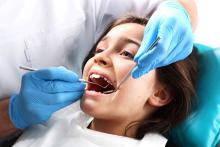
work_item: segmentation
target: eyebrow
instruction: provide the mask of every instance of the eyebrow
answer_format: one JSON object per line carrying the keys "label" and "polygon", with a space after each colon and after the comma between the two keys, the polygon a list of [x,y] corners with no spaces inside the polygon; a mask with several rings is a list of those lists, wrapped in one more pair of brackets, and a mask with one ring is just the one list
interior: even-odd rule
{"label": "eyebrow", "polygon": [[138,45],[136,46],[140,46],[140,41],[139,41],[135,39],[127,38],[123,38],[123,40],[126,40],[124,41],[128,42]]}
{"label": "eyebrow", "polygon": [[[120,38],[124,40],[123,41],[135,44],[138,46],[140,46],[141,42],[140,41],[133,38],[132,38],[122,37],[124,38]],[[104,41],[108,39],[109,37],[108,36],[104,36],[100,41]]]}

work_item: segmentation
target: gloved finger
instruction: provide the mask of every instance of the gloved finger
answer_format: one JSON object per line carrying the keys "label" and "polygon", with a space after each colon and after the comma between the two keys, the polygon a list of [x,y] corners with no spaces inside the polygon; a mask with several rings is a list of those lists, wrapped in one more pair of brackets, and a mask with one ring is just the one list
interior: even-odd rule
{"label": "gloved finger", "polygon": [[[60,104],[46,105],[47,106],[40,104],[35,104],[34,109],[34,110],[39,113],[35,113],[35,115],[31,115],[30,114],[29,119],[33,121],[34,119],[34,123],[32,124],[38,124],[44,122],[45,122],[50,118],[53,113],[73,103],[73,101],[66,101],[68,102],[58,103]],[[36,119],[37,118],[39,119]]]}
{"label": "gloved finger", "polygon": [[56,104],[50,106],[50,111],[53,113],[67,106],[72,104],[74,101],[67,101],[67,102]]}
{"label": "gloved finger", "polygon": [[[161,38],[157,45],[151,50],[147,52],[142,54],[137,61],[138,66],[137,67],[133,69],[132,74],[133,77],[136,78],[137,78],[143,75],[144,74],[148,73],[150,70],[155,69],[155,65],[165,59],[170,52],[170,48],[173,36],[173,28],[169,28],[171,29],[163,29],[160,31],[159,32],[160,38]],[[166,22],[163,27],[162,28],[166,27]],[[163,65],[158,65],[161,66],[165,66]],[[167,35],[168,34],[170,35]]]}
{"label": "gloved finger", "polygon": [[138,78],[144,74],[149,72],[152,68],[156,61],[154,59],[156,58],[157,54],[155,53],[155,49],[157,49],[157,47],[154,47],[153,49],[146,53],[142,55],[140,59],[139,58],[138,63],[132,71],[132,73],[131,73],[133,78]]}
{"label": "gloved finger", "polygon": [[46,93],[54,93],[67,92],[71,92],[84,91],[85,87],[85,83],[79,81],[77,82],[72,82],[56,81],[44,81],[41,85],[42,91]]}
{"label": "gloved finger", "polygon": [[[187,40],[183,40],[181,44],[179,44],[178,48],[180,48],[179,50],[181,51],[177,53],[178,52],[172,52],[170,55],[170,57],[168,57],[168,61],[171,60],[173,60],[175,62],[179,60],[183,60],[184,59],[188,56],[189,56],[192,51],[193,47],[193,43],[189,43],[189,41]],[[176,58],[173,58],[174,57]]]}
{"label": "gloved finger", "polygon": [[136,54],[134,58],[134,61],[137,62],[142,55],[147,52],[147,50],[153,42],[157,37],[158,31],[157,33],[158,27],[158,25],[147,24],[144,32],[144,36],[142,40],[140,48],[139,48],[137,53]]}
{"label": "gloved finger", "polygon": [[157,65],[156,66],[157,69],[158,65],[161,65],[161,64],[165,66],[166,65],[170,64],[172,60],[172,64],[173,62],[177,62],[177,61],[185,59],[188,55],[189,56],[192,51],[193,47],[193,45],[192,41],[191,41],[187,39],[183,40],[182,41],[176,48],[179,47],[177,48],[181,48],[179,49],[173,49],[177,51],[178,50],[180,51],[178,52],[176,52],[172,51],[168,56],[166,59],[166,60],[161,61],[161,63],[157,63],[159,64]]}
{"label": "gloved finger", "polygon": [[44,99],[44,103],[47,105],[61,104],[66,102],[71,101],[73,102],[77,100],[82,96],[84,92],[82,91],[78,92],[80,91],[76,92],[66,92],[62,93],[50,94],[45,95]]}
{"label": "gloved finger", "polygon": [[38,70],[39,71],[34,71],[32,75],[33,77],[44,80],[57,80],[69,82],[74,82],[79,80],[79,79],[78,75],[70,70],[67,69],[63,67],[50,67],[50,68]]}
{"label": "gloved finger", "polygon": [[143,72],[144,69],[140,67],[136,66],[135,66],[132,71],[131,73],[132,77],[136,79],[137,78],[141,77],[142,76],[144,71]]}
{"label": "gloved finger", "polygon": [[[186,30],[187,29],[179,28],[179,24],[180,25],[175,19],[173,20],[169,20],[169,21],[164,23],[162,28],[167,28],[165,29],[161,29],[159,32],[160,35],[164,34],[169,33],[169,32],[173,34],[172,37],[172,41],[171,39],[169,47],[165,47],[167,48],[166,51],[164,51],[165,58],[157,57],[157,61],[159,61],[160,62],[156,63],[154,68],[155,68],[167,65],[182,59],[186,57],[189,53],[186,55],[184,53],[185,50],[187,50],[190,52],[191,52],[191,48],[185,48],[185,45],[189,43],[192,44],[192,37],[191,32]],[[172,22],[173,26],[169,25],[170,22]],[[168,32],[167,31],[167,30],[171,30]],[[169,28],[171,29],[168,29]]]}
{"label": "gloved finger", "polygon": [[172,46],[172,44],[176,44],[172,42],[175,37],[175,32],[176,31],[172,30],[176,28],[169,27],[169,25],[165,23],[163,24],[162,24],[160,29],[159,30],[158,36],[160,36],[160,39],[157,45],[156,44],[156,49],[154,48],[150,51],[142,53],[142,54],[137,61],[138,65],[141,67],[146,67],[146,64],[152,64],[152,62],[154,62],[156,58],[157,57],[159,61],[164,59],[170,52],[171,51],[170,48],[174,48]]}
{"label": "gloved finger", "polygon": [[149,65],[149,68],[137,67],[137,66],[132,70],[132,74],[131,72],[133,78],[135,78],[135,79],[140,77],[147,73],[154,68],[153,67],[152,65]]}

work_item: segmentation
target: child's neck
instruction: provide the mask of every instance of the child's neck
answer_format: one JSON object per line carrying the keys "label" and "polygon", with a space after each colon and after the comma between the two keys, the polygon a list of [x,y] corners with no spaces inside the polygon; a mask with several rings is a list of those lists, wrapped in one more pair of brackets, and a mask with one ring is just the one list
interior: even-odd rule
{"label": "child's neck", "polygon": [[125,135],[125,131],[129,124],[128,122],[116,121],[97,119],[95,118],[92,122],[89,127],[90,129],[95,130],[97,131],[106,133],[111,134],[122,136],[131,137],[131,138],[135,138],[135,134],[137,127],[132,127],[127,130],[126,134]]}

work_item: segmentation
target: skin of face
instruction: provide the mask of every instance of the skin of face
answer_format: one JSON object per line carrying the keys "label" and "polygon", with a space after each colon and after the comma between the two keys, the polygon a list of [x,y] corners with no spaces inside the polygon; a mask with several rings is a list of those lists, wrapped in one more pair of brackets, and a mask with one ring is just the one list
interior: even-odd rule
{"label": "skin of face", "polygon": [[[156,74],[155,70],[153,70],[138,79],[134,79],[131,77],[125,82],[121,85],[120,90],[114,93],[108,94],[103,94],[96,92],[86,90],[81,100],[80,106],[83,111],[91,116],[95,117],[95,120],[112,122],[110,124],[118,124],[118,126],[125,126],[131,122],[141,120],[145,118],[157,109],[159,105],[154,105],[156,100],[158,103],[160,100],[157,95],[159,89],[163,88],[159,83],[156,78]],[[139,24],[133,23],[125,23],[117,26],[111,29],[101,40],[98,44],[96,48],[96,52],[95,56],[88,60],[84,68],[83,75],[83,79],[88,80],[89,74],[94,73],[105,75],[111,81],[115,87],[120,83],[123,78],[135,65],[135,63],[132,58],[138,50],[144,34],[144,30],[145,26]],[[153,98],[153,103],[149,100]]]}

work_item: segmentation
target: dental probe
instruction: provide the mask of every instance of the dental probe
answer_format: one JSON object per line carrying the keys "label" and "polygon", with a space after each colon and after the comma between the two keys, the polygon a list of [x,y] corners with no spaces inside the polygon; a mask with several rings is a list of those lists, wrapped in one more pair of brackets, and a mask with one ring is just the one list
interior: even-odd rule
{"label": "dental probe", "polygon": [[[105,94],[109,94],[117,91],[118,89],[119,91],[120,86],[129,78],[131,73],[133,69],[133,67],[132,67],[127,74],[122,80],[116,88],[115,90],[104,91],[103,93]],[[100,85],[96,83],[88,81],[83,79],[79,79],[79,81],[92,84],[97,85],[105,89],[106,88],[107,88],[109,84],[108,84],[105,86]],[[151,45],[148,49],[147,51],[148,51],[154,48],[157,44],[160,39],[160,37],[157,37],[156,39]],[[19,66],[20,69],[31,71],[35,71],[38,70],[30,67],[24,66]],[[136,65],[135,63],[134,68]]]}
{"label": "dental probe", "polygon": [[[127,74],[121,81],[115,90],[111,90],[103,92],[105,94],[113,93],[113,92],[117,91],[124,82],[129,78],[131,73],[133,69],[136,65],[135,63],[134,67],[131,68]],[[160,39],[160,37],[157,37],[155,41],[151,44],[147,51],[148,51],[154,48],[157,44]]]}
{"label": "dental probe", "polygon": [[[79,81],[86,83],[88,83],[96,85],[101,87],[105,89],[106,88],[107,88],[109,84],[108,84],[105,86],[103,86],[99,84],[89,81],[88,81],[84,79],[79,79]],[[38,70],[30,67],[24,66],[19,66],[20,69],[30,71],[35,71]]]}

